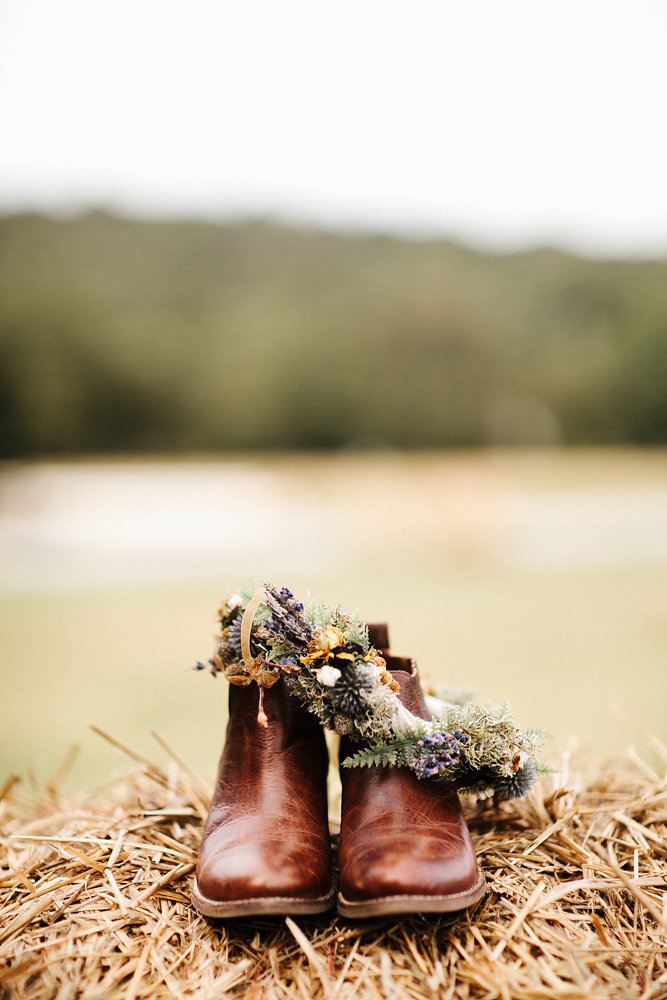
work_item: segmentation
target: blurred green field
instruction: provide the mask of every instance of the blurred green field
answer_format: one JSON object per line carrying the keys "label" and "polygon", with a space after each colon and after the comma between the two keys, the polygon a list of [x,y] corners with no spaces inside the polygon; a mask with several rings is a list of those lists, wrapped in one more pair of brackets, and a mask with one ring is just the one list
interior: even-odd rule
{"label": "blurred green field", "polygon": [[211,653],[217,601],[248,578],[268,579],[357,609],[369,619],[390,619],[396,651],[417,656],[424,673],[496,698],[510,697],[520,721],[550,729],[561,746],[572,736],[595,756],[622,750],[648,730],[667,740],[667,454],[663,452],[557,451],[242,456],[204,460],[6,464],[0,474],[0,649],[4,696],[0,773],[31,771],[40,780],[53,775],[71,742],[82,747],[66,782],[70,787],[101,780],[124,762],[86,727],[94,722],[139,749],[164,757],[149,735],[155,728],[205,776],[213,776],[224,730],[226,687],[222,681],[187,671],[188,664]]}

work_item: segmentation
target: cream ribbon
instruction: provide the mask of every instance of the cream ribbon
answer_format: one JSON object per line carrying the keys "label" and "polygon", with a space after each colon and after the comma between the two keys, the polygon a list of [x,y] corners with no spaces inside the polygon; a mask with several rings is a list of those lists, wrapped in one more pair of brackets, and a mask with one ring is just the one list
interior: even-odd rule
{"label": "cream ribbon", "polygon": [[[265,597],[265,587],[260,587],[255,592],[243,613],[241,624],[241,648],[243,659],[248,670],[253,662],[250,643],[251,634],[255,616],[258,609]],[[258,684],[259,692],[257,723],[263,728],[268,728],[268,718],[264,710],[264,688]]]}
{"label": "cream ribbon", "polygon": [[257,610],[265,597],[265,592],[264,587],[260,587],[255,592],[243,613],[241,625],[241,647],[243,659],[247,668],[249,668],[253,659],[251,651],[250,642],[252,628]]}

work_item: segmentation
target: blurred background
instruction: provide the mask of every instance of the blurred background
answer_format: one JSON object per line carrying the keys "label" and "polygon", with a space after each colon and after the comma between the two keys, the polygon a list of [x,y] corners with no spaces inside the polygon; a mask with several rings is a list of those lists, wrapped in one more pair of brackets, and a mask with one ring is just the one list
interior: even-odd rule
{"label": "blurred background", "polygon": [[391,623],[396,651],[417,655],[424,675],[512,701],[520,721],[550,729],[561,747],[574,735],[592,756],[616,752],[652,733],[667,739],[667,176],[665,6],[656,0],[529,3],[375,2],[360,4],[168,2],[0,0],[0,656],[6,707],[0,739],[0,769],[51,778],[72,741],[83,745],[66,781],[73,786],[105,779],[119,757],[85,728],[93,722],[145,752],[155,728],[207,777],[213,774],[224,730],[226,692],[223,682],[187,672],[188,664],[210,655],[218,600],[249,579],[272,581]]}

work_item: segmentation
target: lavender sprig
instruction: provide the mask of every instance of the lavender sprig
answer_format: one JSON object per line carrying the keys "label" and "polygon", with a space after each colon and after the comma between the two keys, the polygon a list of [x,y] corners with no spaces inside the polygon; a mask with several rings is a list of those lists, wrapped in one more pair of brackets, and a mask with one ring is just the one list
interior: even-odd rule
{"label": "lavender sprig", "polygon": [[274,643],[282,645],[288,644],[303,648],[307,647],[313,636],[313,630],[306,620],[304,613],[304,605],[295,599],[293,594],[287,587],[283,587],[280,591],[266,584],[266,600],[271,616],[263,622],[263,628],[267,634],[267,638]]}
{"label": "lavender sprig", "polygon": [[425,734],[418,742],[418,748],[409,765],[418,778],[440,778],[459,764],[464,747],[469,741],[469,737],[458,728],[452,731],[438,731]]}

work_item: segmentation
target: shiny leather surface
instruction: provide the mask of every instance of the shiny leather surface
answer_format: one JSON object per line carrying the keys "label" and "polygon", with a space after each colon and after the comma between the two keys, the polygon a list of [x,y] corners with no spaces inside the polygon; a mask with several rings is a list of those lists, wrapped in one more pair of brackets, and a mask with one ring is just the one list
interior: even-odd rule
{"label": "shiny leather surface", "polygon": [[204,830],[197,868],[198,891],[209,900],[223,901],[277,897],[318,898],[331,890],[331,861],[327,814],[326,781],[328,758],[323,731],[317,719],[298,704],[280,681],[264,693],[264,709],[270,721],[266,730],[257,725],[258,689],[255,683],[246,687],[229,687],[230,719],[210,811]]}
{"label": "shiny leather surface", "polygon": [[[346,900],[354,902],[396,896],[448,896],[469,891],[478,883],[480,876],[470,836],[456,792],[433,782],[421,781],[405,768],[383,768],[353,769],[341,768],[342,791],[342,815],[340,845],[340,892]],[[399,697],[409,710],[423,718],[428,718],[414,661],[388,655],[386,664],[400,685]],[[341,746],[341,760],[355,749],[346,739]]]}

